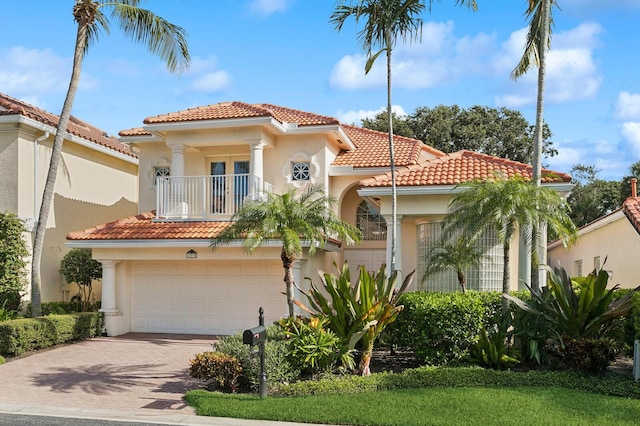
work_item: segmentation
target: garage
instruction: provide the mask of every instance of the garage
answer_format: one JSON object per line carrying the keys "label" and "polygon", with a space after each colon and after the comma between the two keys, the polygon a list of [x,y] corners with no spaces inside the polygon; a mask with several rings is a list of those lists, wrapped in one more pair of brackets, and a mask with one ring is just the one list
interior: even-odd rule
{"label": "garage", "polygon": [[132,332],[226,335],[233,334],[256,325],[258,320],[258,309],[263,306],[265,314],[265,323],[269,324],[285,316],[287,311],[286,298],[282,293],[284,289],[282,263],[278,260],[273,261],[245,259],[221,261],[217,260],[159,261],[132,261],[130,267],[131,278],[130,295],[130,328]]}

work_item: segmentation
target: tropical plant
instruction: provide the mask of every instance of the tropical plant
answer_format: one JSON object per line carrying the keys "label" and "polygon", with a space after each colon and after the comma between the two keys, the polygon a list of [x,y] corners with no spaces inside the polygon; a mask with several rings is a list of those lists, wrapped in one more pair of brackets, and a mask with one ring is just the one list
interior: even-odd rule
{"label": "tropical plant", "polygon": [[189,371],[191,377],[207,381],[207,389],[212,390],[218,390],[223,392],[236,393],[240,387],[239,380],[243,372],[242,366],[237,358],[220,352],[215,352],[210,351],[196,354],[195,358],[191,359]]}
{"label": "tropical plant", "polygon": [[278,241],[282,243],[281,256],[282,264],[285,271],[286,294],[290,317],[294,317],[294,288],[293,265],[295,261],[303,252],[303,245],[308,244],[309,255],[314,255],[317,246],[323,249],[330,238],[340,238],[350,245],[361,241],[361,233],[356,227],[339,219],[333,209],[337,199],[326,194],[321,184],[308,186],[305,191],[299,193],[292,187],[282,194],[265,193],[263,197],[246,203],[231,218],[232,224],[221,231],[211,242],[212,249],[242,239],[244,249],[250,254],[267,242]]}
{"label": "tropical plant", "polygon": [[340,370],[352,370],[356,367],[352,350],[344,351],[341,339],[328,327],[328,318],[313,316],[309,318],[293,318],[281,319],[280,324],[284,330],[287,337],[286,341],[290,349],[290,355],[294,364],[302,371],[315,375],[326,372],[331,372],[336,367]]}
{"label": "tropical plant", "polygon": [[59,273],[63,275],[65,279],[68,283],[75,283],[78,287],[78,297],[82,312],[87,311],[90,304],[92,293],[92,285],[94,280],[98,280],[102,278],[102,267],[101,263],[93,259],[91,249],[81,248],[74,248],[65,254],[60,263]]}
{"label": "tropical plant", "polygon": [[41,280],[40,267],[47,220],[50,211],[59,164],[61,159],[62,147],[70,117],[75,96],[79,85],[83,60],[91,45],[97,41],[101,32],[109,33],[110,20],[102,10],[110,10],[110,17],[116,21],[125,34],[135,41],[145,44],[150,52],[161,57],[170,72],[179,71],[188,67],[190,60],[185,31],[148,10],[139,7],[141,0],[73,0],[73,14],[77,27],[73,64],[70,82],[56,129],[49,167],[36,227],[33,247],[31,291],[32,316],[41,316]]}
{"label": "tropical plant", "polygon": [[[516,231],[538,223],[545,223],[549,230],[558,234],[565,244],[573,243],[577,238],[577,229],[569,217],[567,202],[555,190],[545,187],[538,187],[518,176],[506,179],[496,173],[492,178],[485,180],[476,180],[460,185],[461,191],[454,195],[450,202],[450,211],[444,221],[446,233],[450,235],[459,232],[473,242],[489,229],[494,229],[498,239],[503,246],[504,265],[503,270],[503,293],[508,293],[510,289],[510,253],[511,241]],[[508,304],[505,299],[502,310],[506,312]]]}
{"label": "tropical plant", "polygon": [[571,279],[562,266],[546,267],[548,274],[548,284],[539,291],[531,290],[532,301],[537,302],[537,306],[525,302],[514,296],[507,294],[502,296],[516,304],[519,308],[531,313],[542,316],[552,324],[558,334],[563,338],[577,339],[598,337],[612,324],[613,320],[628,315],[632,308],[632,298],[634,292],[640,290],[639,286],[618,299],[614,299],[614,292],[618,289],[619,284],[607,290],[609,275],[604,269],[594,271],[587,276]]}
{"label": "tropical plant", "polygon": [[[416,39],[421,39],[422,19],[418,17],[425,9],[424,0],[340,0],[330,18],[330,22],[339,33],[344,24],[350,17],[354,18],[356,25],[362,20],[366,21],[363,29],[358,32],[358,38],[368,58],[365,65],[365,75],[369,72],[380,54],[386,53],[387,87],[387,105],[390,166],[392,189],[391,261],[389,267],[391,273],[395,270],[395,259],[397,239],[397,197],[393,132],[392,95],[392,52],[399,38],[410,42]],[[476,0],[456,0],[456,4],[462,4],[477,9]],[[379,47],[378,51],[373,54],[373,49]],[[429,0],[429,9],[434,1]]]}
{"label": "tropical plant", "polygon": [[297,304],[310,313],[325,317],[329,322],[329,327],[342,339],[344,347],[343,352],[354,349],[359,340],[362,339],[362,355],[360,360],[359,369],[362,375],[370,375],[370,364],[375,341],[387,326],[395,320],[404,306],[397,304],[399,298],[406,290],[412,281],[414,270],[407,276],[400,287],[396,287],[398,280],[398,272],[394,270],[388,278],[385,264],[375,273],[367,271],[364,266],[360,266],[358,281],[352,285],[348,263],[345,262],[338,275],[319,271],[321,287],[317,286],[308,278],[311,288],[306,295],[309,307],[298,301]]}
{"label": "tropical plant", "polygon": [[[552,5],[558,6],[556,0],[527,0],[528,5],[525,14],[530,20],[529,29],[527,35],[525,48],[522,57],[512,72],[511,76],[514,80],[527,73],[534,62],[538,67],[537,93],[536,108],[536,117],[534,131],[534,146],[532,163],[533,169],[532,181],[538,188],[541,184],[542,166],[541,162],[543,141],[543,127],[544,121],[543,116],[546,67],[546,54],[551,45],[552,28],[554,23],[551,13]],[[532,224],[533,228],[531,245],[532,249],[532,268],[531,272],[532,288],[539,289],[539,284],[538,260],[535,252],[540,249],[538,242],[539,233],[535,230],[543,224],[539,222]]]}
{"label": "tropical plant", "polygon": [[487,256],[483,253],[482,248],[475,244],[473,240],[469,240],[462,237],[445,239],[439,244],[431,249],[427,254],[423,260],[425,267],[424,273],[422,278],[423,282],[431,276],[438,273],[452,268],[456,270],[458,281],[463,293],[466,291],[466,278],[464,273],[467,269],[478,266],[483,258]]}
{"label": "tropical plant", "polygon": [[0,302],[8,312],[15,312],[20,308],[22,293],[27,285],[27,264],[26,259],[29,253],[22,235],[25,230],[23,221],[14,214],[8,212],[0,213]]}
{"label": "tropical plant", "polygon": [[519,360],[508,354],[510,348],[507,342],[507,333],[504,324],[495,324],[488,329],[485,327],[481,327],[478,342],[471,346],[470,351],[472,360],[482,366],[498,370],[502,370],[519,363]]}

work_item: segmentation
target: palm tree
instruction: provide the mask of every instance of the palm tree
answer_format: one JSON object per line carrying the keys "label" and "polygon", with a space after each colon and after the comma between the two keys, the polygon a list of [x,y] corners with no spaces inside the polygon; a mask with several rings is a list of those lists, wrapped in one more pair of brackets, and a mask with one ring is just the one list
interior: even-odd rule
{"label": "palm tree", "polygon": [[294,317],[294,288],[295,284],[292,269],[294,262],[303,253],[303,243],[309,244],[309,254],[314,255],[317,246],[324,247],[329,239],[335,237],[342,239],[348,244],[361,242],[361,232],[355,227],[339,219],[333,209],[336,203],[335,198],[328,196],[321,185],[311,185],[303,193],[297,193],[295,188],[291,188],[282,194],[266,193],[263,198],[245,203],[232,217],[233,223],[212,240],[211,245],[214,249],[220,245],[242,239],[244,249],[251,254],[265,242],[278,240],[282,243],[281,258],[285,276],[286,294],[290,317]]}
{"label": "palm tree", "polygon": [[451,239],[443,238],[443,241],[437,247],[433,247],[424,258],[425,268],[422,279],[424,283],[428,277],[452,268],[456,270],[458,282],[463,293],[466,291],[466,278],[464,271],[470,268],[478,266],[485,255],[482,250],[474,241],[461,237]]}
{"label": "palm tree", "polygon": [[101,31],[109,33],[109,20],[101,9],[109,9],[111,18],[117,21],[122,30],[135,41],[146,44],[147,48],[162,59],[170,72],[180,71],[187,68],[190,62],[185,30],[146,10],[139,7],[141,0],[74,0],[73,13],[74,19],[78,26],[77,30],[71,79],[57,126],[46,180],[33,243],[31,299],[33,317],[41,315],[41,282],[40,267],[47,220],[50,210],[58,168],[61,158],[62,147],[80,79],[83,60],[91,44],[97,41]]}
{"label": "palm tree", "polygon": [[[533,170],[532,182],[537,186],[541,186],[541,163],[543,139],[543,129],[544,121],[543,116],[546,67],[546,51],[550,49],[553,20],[551,13],[551,5],[557,6],[556,0],[528,0],[528,6],[525,13],[530,21],[524,52],[519,62],[512,72],[511,77],[515,80],[528,72],[534,62],[538,67],[538,83],[536,109],[536,118],[534,130],[534,145],[532,162]],[[532,252],[532,263],[535,267],[531,270],[531,285],[534,290],[539,290],[538,258],[537,251],[540,249],[537,236],[538,232],[534,229],[532,233],[533,237],[531,242]],[[541,227],[540,223],[533,223],[534,228]]]}
{"label": "palm tree", "polygon": [[[390,169],[392,185],[392,198],[391,255],[389,273],[394,273],[396,264],[397,197],[393,135],[392,92],[392,76],[391,69],[392,51],[399,39],[411,41],[421,38],[422,19],[418,17],[425,10],[425,2],[421,0],[364,0],[354,1],[340,0],[331,16],[330,21],[339,33],[348,18],[353,16],[356,24],[362,19],[366,20],[364,28],[357,34],[362,46],[368,57],[365,67],[365,74],[369,72],[378,56],[385,51],[387,62],[387,108],[390,163]],[[476,0],[456,0],[456,4],[464,4],[477,9]],[[381,49],[373,53],[374,46]],[[429,0],[429,11],[433,0]]]}
{"label": "palm tree", "polygon": [[[577,229],[571,220],[567,201],[551,188],[537,186],[517,176],[509,179],[496,175],[491,179],[484,181],[477,180],[461,185],[462,191],[453,196],[450,203],[450,214],[444,219],[446,234],[461,232],[463,237],[474,241],[487,231],[493,228],[499,241],[503,246],[504,263],[503,270],[503,293],[510,292],[510,244],[516,230],[538,223],[547,223],[549,230],[559,235],[565,244],[573,243],[577,238]],[[507,307],[505,298],[503,308]]]}

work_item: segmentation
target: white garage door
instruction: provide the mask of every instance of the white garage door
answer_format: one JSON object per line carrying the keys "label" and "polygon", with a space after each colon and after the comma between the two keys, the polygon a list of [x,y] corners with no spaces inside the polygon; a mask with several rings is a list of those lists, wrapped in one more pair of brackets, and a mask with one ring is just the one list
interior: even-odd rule
{"label": "white garage door", "polygon": [[200,334],[215,334],[220,335],[233,334],[257,325],[259,307],[263,307],[265,312],[265,324],[269,324],[285,315],[287,311],[286,298],[281,294],[284,290],[282,265],[280,261],[264,261],[244,260],[240,261],[182,261],[154,262],[138,261],[131,264],[132,281],[131,292],[131,331],[136,332]]}
{"label": "white garage door", "polygon": [[386,263],[386,253],[385,249],[345,249],[344,252],[345,261],[347,261],[349,265],[352,278],[357,277],[359,273],[358,267],[363,264],[367,269],[369,271],[377,272],[382,264]]}

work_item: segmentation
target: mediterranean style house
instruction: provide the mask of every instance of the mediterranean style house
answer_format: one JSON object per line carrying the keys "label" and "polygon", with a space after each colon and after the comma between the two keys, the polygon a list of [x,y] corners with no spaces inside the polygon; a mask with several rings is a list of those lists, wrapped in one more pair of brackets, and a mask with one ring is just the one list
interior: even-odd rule
{"label": "mediterranean style house", "polygon": [[[102,306],[109,336],[132,332],[171,332],[198,334],[230,334],[255,324],[259,307],[263,307],[267,322],[276,320],[287,314],[279,242],[267,243],[252,255],[244,253],[241,242],[211,250],[210,239],[228,224],[242,203],[263,191],[281,192],[291,186],[302,189],[311,184],[322,184],[338,202],[338,216],[361,229],[365,239],[358,247],[331,243],[311,257],[305,253],[295,264],[294,277],[300,288],[309,284],[305,277],[318,280],[318,270],[334,271],[332,264],[347,261],[353,270],[361,264],[374,271],[389,259],[391,221],[388,134],[341,123],[334,118],[273,105],[226,102],[145,118],[143,127],[120,132],[120,140],[139,151],[139,214],[68,234],[68,247],[88,247],[103,266]],[[531,176],[531,166],[465,150],[448,155],[416,140],[398,136],[394,138],[398,188],[396,266],[404,275],[417,268],[419,277],[424,264],[421,260],[437,239],[441,219],[446,215],[449,199],[461,183],[478,178],[487,178],[498,172],[506,176]],[[492,258],[469,274],[469,289],[502,290],[502,249],[495,237],[488,235],[482,243]],[[412,288],[454,291],[459,287],[453,272],[427,281],[415,280]],[[513,243],[512,284],[516,289],[529,257],[525,248]],[[557,173],[543,183],[566,192],[570,187],[568,174]]]}
{"label": "mediterranean style house", "polygon": [[[114,137],[72,116],[63,146],[62,161],[56,182],[52,208],[48,219],[41,266],[42,288],[42,301],[67,301],[78,292],[76,284],[69,285],[59,273],[60,261],[69,248],[65,246],[67,234],[71,231],[83,228],[99,222],[113,220],[123,216],[135,214],[137,207],[138,154]],[[48,170],[51,150],[58,120],[57,116],[27,103],[0,93],[0,201],[0,211],[14,213],[25,222],[26,227],[24,236],[27,246],[31,247],[35,222],[38,216],[45,181]],[[100,284],[96,284],[97,300],[100,295]],[[22,301],[29,299],[28,293]]]}
{"label": "mediterranean style house", "polygon": [[637,180],[631,179],[632,195],[624,201],[622,207],[580,228],[578,242],[570,248],[563,248],[562,244],[558,241],[551,242],[548,247],[549,265],[560,264],[571,276],[585,276],[595,269],[604,268],[609,274],[609,282],[611,286],[618,284],[624,288],[634,288],[640,285],[640,266],[637,261],[637,256],[640,251],[640,199],[637,194]]}

